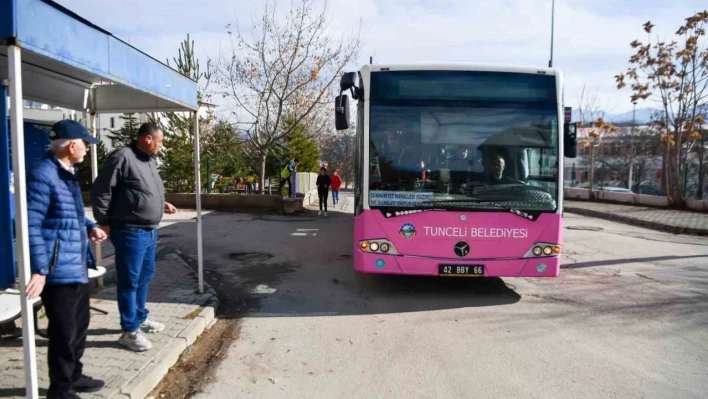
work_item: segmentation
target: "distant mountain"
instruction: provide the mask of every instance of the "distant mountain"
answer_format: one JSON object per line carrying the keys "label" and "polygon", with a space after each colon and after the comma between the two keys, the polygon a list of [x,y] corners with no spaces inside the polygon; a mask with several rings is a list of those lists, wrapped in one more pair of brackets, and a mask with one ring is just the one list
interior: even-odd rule
{"label": "distant mountain", "polygon": [[[638,124],[645,124],[651,121],[653,116],[661,110],[655,108],[636,108],[635,123]],[[615,124],[624,123],[631,123],[633,119],[633,111],[626,112],[613,114],[606,114],[604,118],[606,122]],[[572,121],[576,121],[580,120],[580,116],[578,110],[574,108],[572,115]],[[587,123],[591,121],[583,121]]]}

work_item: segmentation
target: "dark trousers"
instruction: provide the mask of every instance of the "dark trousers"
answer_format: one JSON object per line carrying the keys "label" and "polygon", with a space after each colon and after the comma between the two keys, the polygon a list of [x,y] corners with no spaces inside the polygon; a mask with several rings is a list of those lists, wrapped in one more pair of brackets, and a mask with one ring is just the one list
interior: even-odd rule
{"label": "dark trousers", "polygon": [[120,316],[121,329],[126,332],[133,332],[138,330],[140,326],[147,318],[149,313],[146,306],[149,282],[154,277],[157,240],[157,228],[120,227],[112,227],[110,238],[115,250],[115,266],[117,281],[117,297]]}
{"label": "dark trousers", "polygon": [[328,190],[326,189],[318,189],[319,203],[319,207],[320,211],[322,211],[324,205],[324,211],[327,212],[327,208]]}
{"label": "dark trousers", "polygon": [[81,377],[83,370],[81,359],[84,352],[90,316],[89,310],[90,302],[90,284],[68,284],[66,285],[46,285],[41,296],[48,320],[47,334],[49,338],[48,347],[48,361],[50,384],[48,393],[53,396],[62,396],[71,391],[72,384]]}
{"label": "dark trousers", "polygon": [[291,197],[292,195],[291,177],[287,177],[289,178],[282,178],[279,187],[279,195],[282,195],[282,193],[285,183],[287,183],[288,189],[288,196]]}

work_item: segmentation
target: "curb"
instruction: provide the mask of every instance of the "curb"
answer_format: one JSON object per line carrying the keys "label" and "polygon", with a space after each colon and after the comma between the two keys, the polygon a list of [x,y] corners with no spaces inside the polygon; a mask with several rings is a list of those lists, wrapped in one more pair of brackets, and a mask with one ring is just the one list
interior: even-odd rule
{"label": "curb", "polygon": [[622,223],[639,227],[642,227],[654,230],[676,234],[681,234],[701,236],[708,236],[708,229],[697,229],[666,224],[657,222],[647,221],[620,215],[581,208],[569,207],[564,207],[564,212],[603,219]]}
{"label": "curb", "polygon": [[[142,399],[147,397],[150,393],[162,380],[169,371],[178,361],[182,353],[192,345],[202,333],[212,327],[216,323],[215,311],[219,303],[218,297],[212,287],[205,282],[205,292],[212,292],[211,303],[203,308],[198,315],[189,322],[166,347],[162,349],[155,359],[143,367],[143,371],[122,386],[118,394],[113,398],[121,398]],[[194,275],[193,270],[178,256],[181,263]]]}
{"label": "curb", "polygon": [[154,360],[144,367],[144,371],[121,387],[120,393],[113,398],[128,397],[132,399],[143,399],[158,385],[173,365],[177,363],[182,353],[195,342],[197,337],[203,333],[207,328],[212,326],[215,320],[214,315],[215,307],[209,306],[203,309],[180,333],[175,339],[162,350]]}

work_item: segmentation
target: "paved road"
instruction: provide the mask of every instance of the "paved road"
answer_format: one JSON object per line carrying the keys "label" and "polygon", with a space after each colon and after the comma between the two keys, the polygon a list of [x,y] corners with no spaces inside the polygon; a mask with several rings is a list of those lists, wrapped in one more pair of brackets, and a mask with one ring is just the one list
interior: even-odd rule
{"label": "paved road", "polygon": [[[557,279],[450,279],[360,275],[351,270],[352,215],[332,212],[328,218],[319,218],[313,213],[300,217],[213,214],[205,218],[205,267],[233,292],[245,291],[257,299],[249,316],[243,320],[240,338],[231,347],[214,380],[198,398],[234,397],[253,398],[603,398],[702,398],[708,390],[708,239],[667,234],[566,213],[564,269]],[[185,224],[162,229],[165,242],[194,255],[193,227]],[[351,197],[343,196],[344,210],[351,211]]]}

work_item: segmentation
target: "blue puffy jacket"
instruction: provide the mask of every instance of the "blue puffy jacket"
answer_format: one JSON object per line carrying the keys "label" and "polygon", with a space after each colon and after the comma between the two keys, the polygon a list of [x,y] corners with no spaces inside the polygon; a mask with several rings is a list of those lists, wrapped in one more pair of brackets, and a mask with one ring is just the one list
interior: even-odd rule
{"label": "blue puffy jacket", "polygon": [[44,158],[34,164],[27,174],[27,202],[31,264],[32,274],[47,275],[47,284],[59,284],[88,283],[88,267],[96,268],[88,239],[89,232],[95,227],[95,223],[86,218],[79,184],[75,176],[60,164],[59,160],[51,154],[47,154]]}

